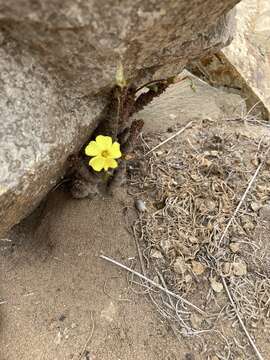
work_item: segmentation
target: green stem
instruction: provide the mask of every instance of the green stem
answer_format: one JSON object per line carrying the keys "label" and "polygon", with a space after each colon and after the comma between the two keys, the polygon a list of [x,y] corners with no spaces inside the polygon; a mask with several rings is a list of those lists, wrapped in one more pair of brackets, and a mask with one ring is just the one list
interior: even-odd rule
{"label": "green stem", "polygon": [[103,182],[104,180],[104,183],[107,183],[111,175],[106,171],[104,169],[104,171],[102,178]]}

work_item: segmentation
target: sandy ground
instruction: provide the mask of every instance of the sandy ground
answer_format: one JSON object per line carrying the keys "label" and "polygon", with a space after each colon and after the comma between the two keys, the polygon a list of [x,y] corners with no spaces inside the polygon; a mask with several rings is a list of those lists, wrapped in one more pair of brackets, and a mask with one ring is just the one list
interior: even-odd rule
{"label": "sandy ground", "polygon": [[30,359],[78,359],[90,334],[94,331],[82,359],[163,359],[177,357],[177,344],[173,337],[166,337],[167,331],[143,296],[134,295],[129,289],[124,274],[98,257],[102,252],[125,262],[136,255],[132,238],[127,231],[124,214],[129,204],[125,195],[114,199],[97,200],[90,203],[86,200],[79,201],[73,200],[65,193],[57,191],[48,198],[41,215],[31,218],[21,226],[20,234],[21,238],[14,244],[2,248],[1,267],[1,293],[7,302],[1,305],[1,360]]}
{"label": "sandy ground", "polygon": [[[90,200],[73,200],[63,189],[59,189],[51,194],[31,216],[15,228],[6,239],[0,239],[0,360],[126,360],[130,359],[191,360],[207,359],[201,352],[200,346],[183,339],[179,343],[171,329],[159,315],[146,296],[139,293],[140,287],[130,287],[126,277],[126,273],[101,259],[99,254],[105,254],[131,266],[137,256],[136,249],[130,227],[137,216],[134,206],[134,197],[127,195],[132,189],[123,188],[112,198]],[[198,83],[196,92],[191,89],[189,82],[171,88],[168,94],[139,115],[147,121],[146,131],[154,133],[177,123],[184,124],[190,120],[198,120],[204,118],[230,117],[236,108],[241,109],[241,100],[238,95],[227,94]],[[213,354],[212,360],[217,360]]]}

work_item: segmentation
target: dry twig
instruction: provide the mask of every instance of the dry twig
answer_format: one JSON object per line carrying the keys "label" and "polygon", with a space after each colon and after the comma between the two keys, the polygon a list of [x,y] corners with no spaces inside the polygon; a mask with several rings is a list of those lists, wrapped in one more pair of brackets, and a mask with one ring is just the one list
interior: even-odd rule
{"label": "dry twig", "polygon": [[188,123],[182,128],[177,132],[165,140],[160,143],[150,150],[143,156],[145,157],[149,155],[149,154],[156,150],[160,147],[176,137],[177,136],[184,132],[188,127],[192,125],[193,121],[191,121]]}
{"label": "dry twig", "polygon": [[[230,219],[226,226],[226,227],[220,239],[219,244],[221,246],[223,245],[223,241],[225,237],[227,234],[227,232],[235,218],[240,209],[241,208],[244,201],[253,184],[256,179],[256,178],[264,163],[265,162],[261,161],[256,170],[254,174],[250,180],[246,189],[241,199],[238,204],[238,205]],[[265,154],[265,158],[266,157],[270,148],[269,147]]]}
{"label": "dry twig", "polygon": [[195,305],[190,302],[189,301],[174,293],[169,290],[167,290],[161,286],[150,279],[134,270],[133,270],[126,266],[120,263],[113,259],[103,255],[100,255],[100,259],[101,258],[114,264],[146,281],[150,283],[152,285],[156,287],[160,290],[177,299],[196,310],[199,313],[203,315],[206,315],[206,313]]}
{"label": "dry twig", "polygon": [[255,352],[258,359],[260,360],[264,360],[262,356],[257,348],[255,343],[248,332],[243,321],[235,304],[229,289],[225,280],[223,276],[221,276],[221,279],[226,292],[232,306],[234,310],[238,320],[248,339],[251,345]]}
{"label": "dry twig", "polygon": [[93,312],[91,312],[91,316],[92,326],[90,334],[88,338],[79,355],[78,360],[81,360],[84,355],[85,352],[87,347],[89,344],[93,336],[95,327],[95,324],[93,316]]}

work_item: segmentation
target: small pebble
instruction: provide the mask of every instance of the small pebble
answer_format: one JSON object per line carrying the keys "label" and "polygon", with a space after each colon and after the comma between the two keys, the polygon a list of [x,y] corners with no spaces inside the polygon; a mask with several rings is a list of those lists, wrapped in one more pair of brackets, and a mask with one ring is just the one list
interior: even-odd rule
{"label": "small pebble", "polygon": [[270,205],[268,204],[266,205],[264,205],[260,210],[260,216],[263,220],[267,220],[270,219]]}
{"label": "small pebble", "polygon": [[257,212],[262,207],[260,203],[254,202],[253,201],[250,205],[251,209],[255,212]]}
{"label": "small pebble", "polygon": [[136,199],[138,200],[135,200],[135,205],[136,209],[140,212],[145,212],[147,209],[144,201],[140,199]]}
{"label": "small pebble", "polygon": [[174,114],[169,114],[170,119],[174,119],[173,120],[177,118],[178,117]]}
{"label": "small pebble", "polygon": [[167,132],[171,133],[175,132],[174,131],[173,127],[168,127],[167,130]]}
{"label": "small pebble", "polygon": [[59,321],[63,322],[66,318],[67,317],[63,314],[62,313],[59,317]]}
{"label": "small pebble", "polygon": [[184,259],[183,259],[179,257],[178,257],[175,262],[173,266],[173,268],[175,272],[176,273],[181,275],[185,273],[187,269],[186,263],[185,263]]}
{"label": "small pebble", "polygon": [[247,274],[247,267],[246,263],[242,260],[241,259],[238,261],[233,263],[232,266],[232,270],[234,275],[237,276],[243,276]]}
{"label": "small pebble", "polygon": [[163,259],[163,256],[161,252],[155,249],[153,249],[150,253],[151,258],[159,259]]}
{"label": "small pebble", "polygon": [[230,249],[233,253],[237,253],[240,249],[240,244],[235,242],[231,242],[233,243],[230,243],[229,247]]}

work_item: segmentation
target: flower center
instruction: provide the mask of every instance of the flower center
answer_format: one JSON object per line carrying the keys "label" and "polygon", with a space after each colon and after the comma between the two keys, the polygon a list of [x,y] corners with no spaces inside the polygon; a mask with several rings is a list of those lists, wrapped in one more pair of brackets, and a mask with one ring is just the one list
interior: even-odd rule
{"label": "flower center", "polygon": [[106,158],[110,157],[108,156],[110,155],[108,150],[104,150],[104,152],[103,150],[101,154],[102,156],[102,157]]}

